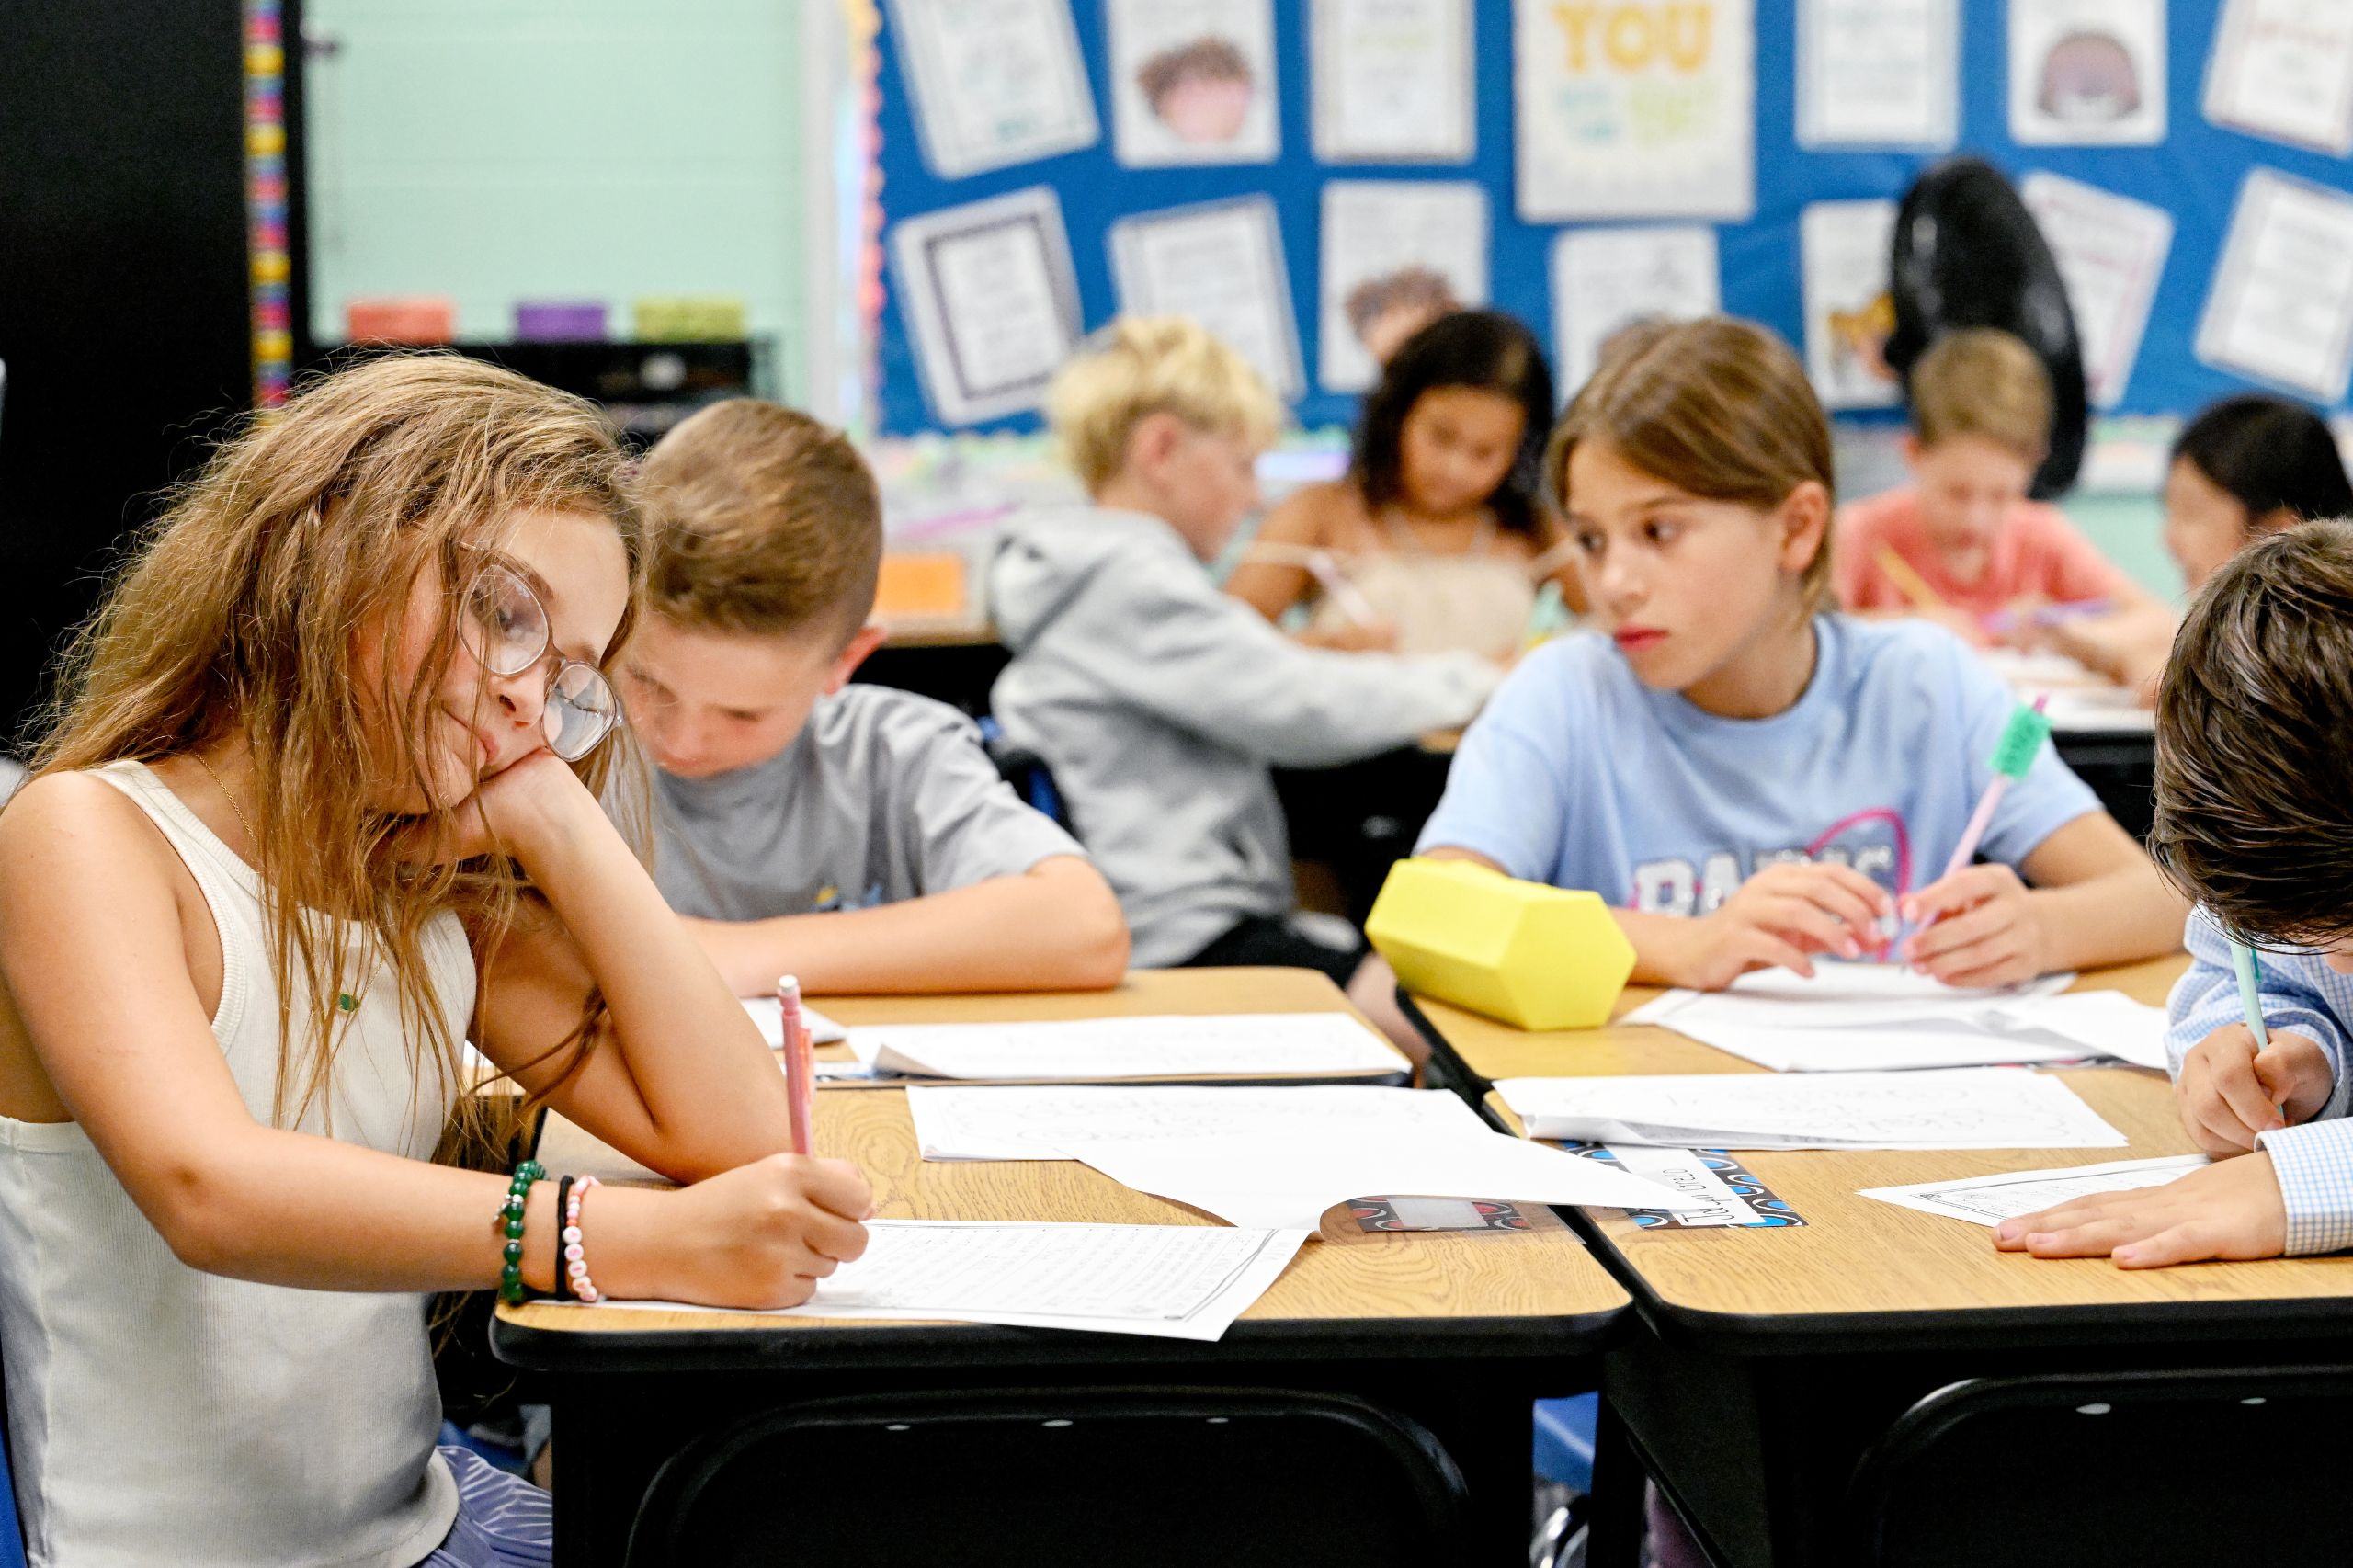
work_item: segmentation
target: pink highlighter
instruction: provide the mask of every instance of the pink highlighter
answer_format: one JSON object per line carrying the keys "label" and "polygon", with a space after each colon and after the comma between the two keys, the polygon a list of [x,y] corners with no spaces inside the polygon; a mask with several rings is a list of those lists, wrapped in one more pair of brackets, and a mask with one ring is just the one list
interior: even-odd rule
{"label": "pink highlighter", "polygon": [[[1969,866],[2010,782],[2025,777],[2044,743],[2051,737],[2052,724],[2044,710],[2050,699],[2047,693],[2037,697],[2030,707],[2019,707],[2013,712],[1997,741],[1991,761],[1993,776],[1967,824],[1939,881],[1951,876]],[[1925,931],[1934,920],[1921,922],[1917,929]]]}
{"label": "pink highlighter", "polygon": [[800,986],[796,978],[789,975],[779,978],[777,993],[780,1015],[783,1065],[788,1088],[790,1133],[794,1153],[804,1156],[812,1153],[813,1134],[814,1075],[811,1036],[802,1013]]}

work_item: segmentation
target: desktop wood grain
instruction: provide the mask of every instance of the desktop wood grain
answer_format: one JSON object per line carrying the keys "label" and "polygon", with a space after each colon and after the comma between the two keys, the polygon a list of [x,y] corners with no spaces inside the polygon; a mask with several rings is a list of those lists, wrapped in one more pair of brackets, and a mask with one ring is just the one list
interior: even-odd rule
{"label": "desktop wood grain", "polygon": [[[1587,1317],[1621,1309],[1630,1300],[1564,1226],[1516,1232],[1365,1233],[1344,1210],[1325,1215],[1320,1241],[1309,1243],[1271,1290],[1243,1314],[1247,1322]],[[881,1217],[1156,1224],[1221,1224],[1195,1210],[1131,1190],[1076,1162],[926,1162],[920,1158],[903,1089],[820,1097],[816,1152],[852,1160],[868,1174]],[[887,1332],[906,1324],[759,1315],[581,1310],[529,1303],[500,1312],[519,1326],[545,1330],[638,1332],[658,1327],[707,1332],[716,1328],[803,1329],[826,1325]],[[659,1179],[561,1118],[550,1117],[540,1156],[552,1172],[590,1172],[602,1178],[652,1182]]]}

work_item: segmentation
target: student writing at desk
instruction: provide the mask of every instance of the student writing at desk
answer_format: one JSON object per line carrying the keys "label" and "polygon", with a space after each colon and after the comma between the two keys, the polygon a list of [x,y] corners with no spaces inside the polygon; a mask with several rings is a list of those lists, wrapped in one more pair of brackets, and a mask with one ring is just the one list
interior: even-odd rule
{"label": "student writing at desk", "polygon": [[1314,646],[1418,653],[1463,648],[1505,662],[1517,654],[1538,598],[1538,574],[1559,566],[1560,528],[1539,495],[1539,462],[1552,411],[1552,381],[1538,341],[1521,324],[1498,312],[1460,312],[1440,317],[1403,344],[1365,403],[1355,435],[1349,471],[1341,480],[1305,487],[1269,515],[1229,578],[1226,590],[1279,624],[1295,605],[1310,607],[1302,640]]}
{"label": "student writing at desk", "polygon": [[1762,327],[1719,318],[1625,333],[1556,430],[1547,461],[1601,633],[1557,639],[1525,658],[1467,733],[1420,852],[1477,859],[1521,879],[1598,891],[1633,943],[1639,981],[1713,989],[1762,966],[1810,972],[1813,957],[1872,952],[1898,917],[1910,929],[1895,954],[1955,984],[2000,984],[2058,970],[2150,956],[2178,947],[2185,910],[2138,847],[2047,748],[2001,800],[1982,846],[1990,862],[1940,875],[1988,781],[1992,756],[2014,707],[2008,691],[1956,637],[1925,622],[1867,623],[1824,612],[1833,490],[1828,425],[1794,355]]}
{"label": "student writing at desk", "polygon": [[[2325,520],[2269,536],[2222,567],[2192,608],[2159,695],[2154,851],[2174,878],[2200,902],[2189,933],[2194,963],[2172,995],[2168,1042],[2184,1127],[2217,1162],[2164,1187],[2103,1196],[2003,1223],[1995,1244],[2044,1257],[2108,1256],[2125,1267],[2333,1252],[2353,1247],[2353,1096],[2346,1050],[2353,1035],[2353,523]],[[2260,1046],[2245,1015],[2225,933],[2262,945],[2257,1006],[2268,1043]]]}
{"label": "student writing at desk", "polygon": [[[475,360],[387,358],[318,381],[215,454],[132,560],[65,665],[65,707],[0,820],[0,1321],[16,1494],[35,1562],[526,1568],[550,1561],[545,1498],[461,1449],[439,1449],[426,1293],[486,1288],[788,1306],[864,1247],[870,1193],[854,1167],[790,1155],[784,1085],[767,1049],[597,801],[618,708],[601,668],[626,628],[642,520],[613,427],[590,404]],[[688,1188],[585,1190],[524,1164],[510,1176],[433,1163],[448,1118],[503,1155],[524,1096],[467,1094],[460,1048],[468,1040],[542,1103]]]}
{"label": "student writing at desk", "polygon": [[1125,972],[1128,935],[1115,897],[1069,834],[1018,799],[998,773],[971,721],[941,702],[886,687],[846,683],[884,637],[870,621],[882,543],[881,506],[870,472],[845,437],[794,411],[741,398],[703,409],[664,437],[644,467],[653,514],[641,619],[619,667],[632,727],[654,760],[655,877],[731,986],[743,995],[768,994],[785,972],[815,993],[988,992],[1108,988]]}

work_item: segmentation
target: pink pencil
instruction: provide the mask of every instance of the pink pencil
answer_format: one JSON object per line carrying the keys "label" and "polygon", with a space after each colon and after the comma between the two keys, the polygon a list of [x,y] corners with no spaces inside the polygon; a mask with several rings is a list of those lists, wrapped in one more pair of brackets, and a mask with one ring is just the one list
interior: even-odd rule
{"label": "pink pencil", "polygon": [[780,1011],[782,1055],[790,1104],[789,1110],[793,1153],[805,1156],[813,1151],[814,1077],[811,1037],[802,1014],[800,986],[795,976],[780,976],[776,989]]}
{"label": "pink pencil", "polygon": [[[2049,733],[2049,723],[2022,722],[2016,715],[2006,728],[1993,758],[1994,775],[1966,826],[1942,875],[1949,878],[1970,865],[2002,797],[2014,778],[2023,777]],[[2035,698],[2030,710],[2039,721],[2043,714],[2050,697],[2045,693]]]}

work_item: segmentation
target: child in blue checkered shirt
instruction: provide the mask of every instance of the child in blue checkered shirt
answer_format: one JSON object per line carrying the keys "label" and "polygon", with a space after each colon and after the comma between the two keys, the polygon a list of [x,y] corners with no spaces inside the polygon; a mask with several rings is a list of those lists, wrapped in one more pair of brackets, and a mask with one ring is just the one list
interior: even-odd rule
{"label": "child in blue checkered shirt", "polygon": [[[2165,1187],[2100,1196],[2003,1223],[1995,1244],[2042,1256],[2109,1256],[2127,1268],[2353,1249],[2353,1078],[2346,1072],[2353,1019],[2353,521],[2307,523],[2261,540],[2220,569],[2191,609],[2163,679],[2157,715],[2156,816],[2151,848],[2173,879],[2200,902],[2188,934],[2193,963],[2172,994],[2168,1037],[2178,1108],[2190,1137],[2216,1162]],[[2263,948],[2261,1003],[2268,1045],[2260,1051],[2245,1019],[2228,947],[2229,935]]]}

